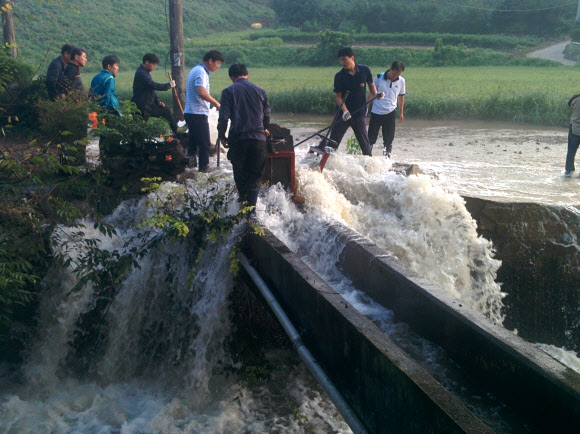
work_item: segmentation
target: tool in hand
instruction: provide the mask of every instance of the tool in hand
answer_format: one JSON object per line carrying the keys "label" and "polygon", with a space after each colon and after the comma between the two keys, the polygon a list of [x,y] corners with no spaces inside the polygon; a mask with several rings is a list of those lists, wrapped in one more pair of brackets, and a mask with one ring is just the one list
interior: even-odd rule
{"label": "tool in hand", "polygon": [[[181,102],[177,93],[176,87],[173,87],[173,91],[177,101],[183,117],[184,117],[184,111]],[[173,79],[170,72],[167,72],[170,81],[173,81]]]}

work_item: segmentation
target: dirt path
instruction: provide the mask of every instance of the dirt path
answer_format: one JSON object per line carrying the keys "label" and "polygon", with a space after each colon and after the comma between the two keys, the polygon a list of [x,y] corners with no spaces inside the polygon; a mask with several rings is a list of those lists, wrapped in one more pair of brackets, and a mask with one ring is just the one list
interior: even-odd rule
{"label": "dirt path", "polygon": [[556,44],[539,50],[528,53],[525,57],[534,57],[546,59],[556,61],[561,63],[565,65],[573,65],[577,62],[565,59],[563,53],[564,49],[571,41],[564,41]]}

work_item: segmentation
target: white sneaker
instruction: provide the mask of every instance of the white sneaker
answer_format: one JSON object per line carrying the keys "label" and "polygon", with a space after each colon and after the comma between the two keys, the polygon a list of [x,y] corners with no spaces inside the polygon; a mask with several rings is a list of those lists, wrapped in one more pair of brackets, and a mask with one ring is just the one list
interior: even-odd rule
{"label": "white sneaker", "polygon": [[568,178],[571,177],[573,172],[571,171],[565,171],[563,175]]}

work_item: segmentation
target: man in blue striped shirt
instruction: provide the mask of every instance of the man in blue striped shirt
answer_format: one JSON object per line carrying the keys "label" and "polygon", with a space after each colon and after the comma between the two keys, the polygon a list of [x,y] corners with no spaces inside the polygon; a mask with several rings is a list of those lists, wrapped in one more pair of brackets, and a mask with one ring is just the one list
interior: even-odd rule
{"label": "man in blue striped shirt", "polygon": [[211,50],[204,55],[203,61],[193,68],[188,75],[186,90],[186,104],[184,112],[189,131],[189,141],[188,152],[191,163],[194,167],[197,165],[197,157],[199,152],[199,172],[207,172],[209,164],[210,146],[211,146],[208,117],[210,109],[210,104],[214,104],[219,111],[220,103],[211,96],[209,78],[210,73],[217,71],[225,59],[222,53],[216,50]]}

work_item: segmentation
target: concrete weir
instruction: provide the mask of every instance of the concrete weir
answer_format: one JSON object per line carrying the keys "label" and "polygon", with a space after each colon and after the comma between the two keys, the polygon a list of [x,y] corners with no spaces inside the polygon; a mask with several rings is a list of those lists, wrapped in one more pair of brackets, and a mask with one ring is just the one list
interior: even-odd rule
{"label": "concrete weir", "polygon": [[265,236],[250,235],[245,238],[243,250],[286,312],[296,328],[302,332],[302,340],[359,418],[370,432],[461,432],[478,433],[493,432],[429,374],[407,355],[370,321],[358,312],[269,231],[265,230]]}
{"label": "concrete weir", "polygon": [[[489,428],[371,322],[359,313],[272,234],[266,230],[266,236],[249,235],[245,238],[243,250],[302,335],[304,342],[351,407],[370,432],[492,432]],[[452,359],[528,421],[530,430],[550,431],[569,430],[580,421],[580,376],[532,345],[502,327],[491,324],[485,317],[405,267],[369,241],[343,226],[333,225],[328,229],[335,232],[345,245],[339,259],[339,266],[352,282],[376,301],[394,312],[398,320],[405,322],[418,333],[443,347]]]}
{"label": "concrete weir", "polygon": [[541,430],[568,429],[576,425],[580,419],[580,375],[506,329],[492,323],[481,314],[416,274],[368,240],[343,226],[333,225],[330,229],[343,239],[345,246],[339,258],[339,266],[355,285],[376,301],[394,312],[398,319],[410,325],[416,332],[443,347],[451,358],[481,383],[487,385],[494,393],[534,426]]}

